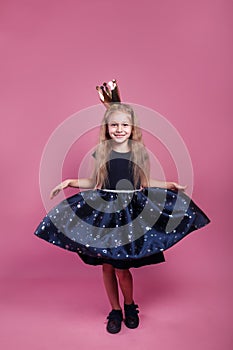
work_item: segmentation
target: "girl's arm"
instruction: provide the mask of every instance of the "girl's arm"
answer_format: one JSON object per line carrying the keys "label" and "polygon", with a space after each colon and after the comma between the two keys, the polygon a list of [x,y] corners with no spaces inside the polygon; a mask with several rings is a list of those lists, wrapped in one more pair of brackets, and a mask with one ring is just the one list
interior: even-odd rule
{"label": "girl's arm", "polygon": [[188,187],[187,186],[183,186],[178,184],[175,182],[170,182],[160,181],[152,179],[150,179],[149,184],[150,187],[157,187],[169,189],[174,190],[184,190]]}
{"label": "girl's arm", "polygon": [[63,189],[68,188],[66,187],[71,187],[87,189],[94,188],[95,186],[95,180],[91,178],[82,178],[78,179],[69,179],[65,180],[61,183],[58,185],[51,191],[50,196],[51,199],[55,196]]}

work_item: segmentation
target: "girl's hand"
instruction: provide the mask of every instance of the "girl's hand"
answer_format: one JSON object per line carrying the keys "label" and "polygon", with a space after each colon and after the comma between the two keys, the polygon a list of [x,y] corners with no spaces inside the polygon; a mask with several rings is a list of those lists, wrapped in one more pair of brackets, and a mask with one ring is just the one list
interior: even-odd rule
{"label": "girl's hand", "polygon": [[59,194],[61,190],[68,187],[70,183],[70,180],[66,180],[64,181],[58,185],[51,191],[50,195],[50,199],[51,199],[55,198],[53,197]]}
{"label": "girl's hand", "polygon": [[185,186],[180,185],[175,182],[167,182],[167,188],[171,190],[182,190],[184,191],[187,187],[187,185]]}

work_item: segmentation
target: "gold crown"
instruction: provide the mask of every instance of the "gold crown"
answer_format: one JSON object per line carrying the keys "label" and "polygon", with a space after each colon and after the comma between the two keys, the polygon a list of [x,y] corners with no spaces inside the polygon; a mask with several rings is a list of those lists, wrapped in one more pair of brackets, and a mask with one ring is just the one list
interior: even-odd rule
{"label": "gold crown", "polygon": [[121,102],[119,90],[117,83],[115,79],[113,79],[107,83],[105,82],[100,86],[96,86],[97,92],[98,90],[99,97],[101,101],[105,106],[107,108],[109,108],[111,104],[112,103],[117,102]]}

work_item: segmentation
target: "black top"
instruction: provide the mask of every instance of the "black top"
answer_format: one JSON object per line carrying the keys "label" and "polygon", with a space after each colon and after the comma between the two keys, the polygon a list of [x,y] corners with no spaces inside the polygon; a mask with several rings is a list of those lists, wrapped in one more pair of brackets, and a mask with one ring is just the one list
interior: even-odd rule
{"label": "black top", "polygon": [[132,189],[134,189],[133,173],[132,168],[133,163],[130,160],[131,152],[123,153],[112,150],[110,154],[110,159],[107,163],[108,173],[109,171],[108,184],[106,184],[106,189],[134,190]]}
{"label": "black top", "polygon": [[[134,162],[130,161],[131,151],[124,153],[119,152],[112,150],[110,153],[109,160],[107,161],[108,177],[108,183],[103,187],[107,189],[128,190],[133,190],[134,188],[133,171],[132,167],[133,163]],[[140,188],[139,183],[136,188]],[[95,158],[95,153],[93,155]]]}

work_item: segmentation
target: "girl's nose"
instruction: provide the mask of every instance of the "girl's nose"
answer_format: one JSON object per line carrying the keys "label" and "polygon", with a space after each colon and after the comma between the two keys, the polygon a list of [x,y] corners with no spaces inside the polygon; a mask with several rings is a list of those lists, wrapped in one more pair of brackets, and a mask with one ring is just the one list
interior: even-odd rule
{"label": "girl's nose", "polygon": [[122,125],[121,124],[117,124],[117,131],[120,132],[122,131]]}

